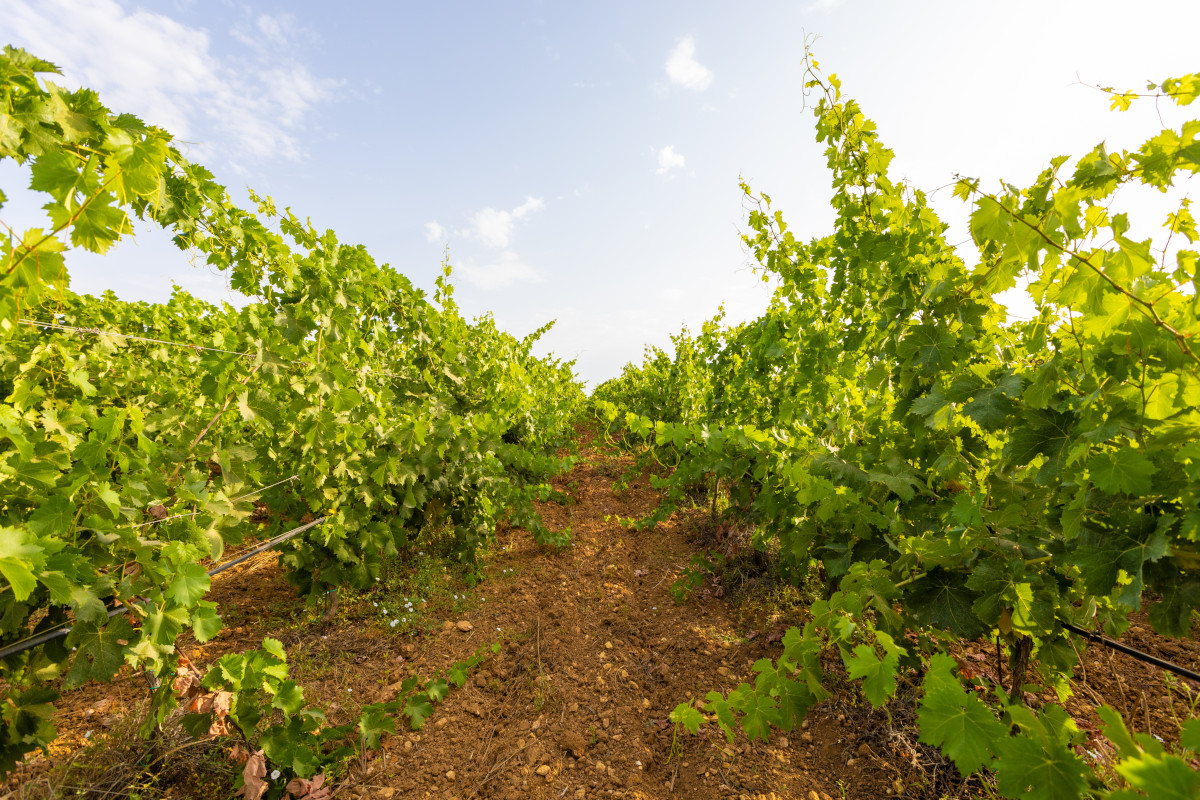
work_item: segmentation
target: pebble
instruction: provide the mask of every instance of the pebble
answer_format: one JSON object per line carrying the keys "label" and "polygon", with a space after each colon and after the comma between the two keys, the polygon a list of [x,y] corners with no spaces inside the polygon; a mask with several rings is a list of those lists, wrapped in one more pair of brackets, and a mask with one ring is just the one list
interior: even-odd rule
{"label": "pebble", "polygon": [[445,773],[446,778],[452,781],[456,779],[456,774],[454,770],[450,770]]}
{"label": "pebble", "polygon": [[544,764],[535,769],[537,774],[544,777],[549,775],[551,771],[550,765]]}
{"label": "pebble", "polygon": [[807,744],[812,742],[813,738],[811,732],[805,731],[800,736],[800,741]]}
{"label": "pebble", "polygon": [[473,630],[473,625],[469,621],[465,620],[461,620],[456,623],[457,629],[462,632],[469,632]]}

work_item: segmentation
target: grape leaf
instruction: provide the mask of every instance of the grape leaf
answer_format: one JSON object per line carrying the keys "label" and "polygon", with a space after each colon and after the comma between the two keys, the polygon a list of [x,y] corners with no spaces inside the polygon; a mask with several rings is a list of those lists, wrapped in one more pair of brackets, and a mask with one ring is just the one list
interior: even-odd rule
{"label": "grape leaf", "polygon": [[404,712],[409,716],[411,728],[418,731],[433,712],[433,708],[427,697],[423,694],[418,694],[411,697],[406,701]]}
{"label": "grape leaf", "polygon": [[130,640],[137,637],[126,616],[118,616],[109,620],[102,626],[93,621],[80,622],[71,629],[66,644],[77,649],[73,662],[64,679],[64,688],[74,688],[79,686],[89,679],[106,682],[111,680],[124,662],[124,655]]}
{"label": "grape leaf", "polygon": [[1008,798],[1029,798],[1033,800],[1061,800],[1081,797],[1088,787],[1084,776],[1088,773],[1087,766],[1065,745],[1053,738],[1047,737],[1032,738],[1025,735],[997,739],[998,757],[995,768],[998,790]]}
{"label": "grape leaf", "polygon": [[953,673],[956,665],[954,659],[946,654],[939,653],[932,656],[923,684],[924,696],[917,711],[921,742],[938,746],[946,756],[953,760],[962,775],[969,776],[990,763],[996,742],[1006,737],[1006,730],[989,708],[973,694],[966,693]]}
{"label": "grape leaf", "polygon": [[1088,466],[1093,482],[1100,489],[1110,494],[1126,493],[1136,495],[1150,494],[1152,484],[1151,479],[1157,469],[1143,453],[1129,447],[1114,452],[1098,454],[1089,459]]}

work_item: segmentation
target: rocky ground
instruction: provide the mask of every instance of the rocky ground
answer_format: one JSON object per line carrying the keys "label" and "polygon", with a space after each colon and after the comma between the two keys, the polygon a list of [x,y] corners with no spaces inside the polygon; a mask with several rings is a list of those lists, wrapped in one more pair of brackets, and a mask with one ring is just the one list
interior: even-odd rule
{"label": "rocky ground", "polygon": [[[452,691],[421,731],[400,733],[334,780],[336,797],[362,798],[748,798],[984,797],[978,782],[964,784],[937,754],[917,743],[909,707],[879,713],[860,701],[852,683],[835,681],[833,697],[812,711],[803,729],[753,744],[740,737],[731,745],[715,729],[696,736],[676,731],[666,718],[676,704],[749,679],[754,660],[779,655],[778,632],[803,619],[803,603],[794,588],[773,586],[768,575],[743,574],[737,587],[709,582],[682,603],[670,591],[692,557],[712,545],[707,511],[676,515],[652,532],[631,532],[614,519],[643,516],[657,500],[644,475],[621,487],[628,461],[585,434],[577,467],[555,483],[569,500],[542,506],[545,521],[554,529],[570,526],[573,545],[557,552],[538,547],[522,529],[504,529],[488,561],[487,578],[471,588],[428,558],[417,572],[397,573],[378,592],[347,597],[330,624],[319,623],[319,609],[306,609],[269,555],[219,577],[212,593],[223,609],[227,627],[213,642],[184,644],[184,650],[200,667],[225,653],[253,648],[267,635],[282,639],[305,695],[338,722],[356,719],[360,704],[392,698],[396,682],[415,672],[428,677],[494,641],[502,645],[463,688]],[[31,758],[10,778],[11,797],[225,797],[236,769],[213,744],[169,739],[149,761],[131,733],[148,695],[142,677],[126,674],[110,685],[89,685],[64,697],[55,720],[61,733],[48,758]],[[1178,721],[1194,714],[1199,692],[1131,659],[1092,648],[1086,656],[1072,709],[1086,729],[1096,727],[1091,705],[1104,701],[1124,711],[1134,725],[1169,739],[1177,735]],[[1195,641],[1165,642],[1142,624],[1130,631],[1127,642],[1194,668],[1200,664],[1200,648]],[[985,646],[965,648],[960,659],[986,679],[993,663]]]}

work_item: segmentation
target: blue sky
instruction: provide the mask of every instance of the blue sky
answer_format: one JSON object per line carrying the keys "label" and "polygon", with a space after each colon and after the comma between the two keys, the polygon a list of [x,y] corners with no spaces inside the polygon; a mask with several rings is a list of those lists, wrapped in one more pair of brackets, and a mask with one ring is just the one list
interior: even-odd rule
{"label": "blue sky", "polygon": [[[738,237],[746,216],[738,176],[770,194],[794,229],[806,237],[829,232],[828,176],[803,103],[801,64],[805,34],[817,34],[816,55],[879,124],[884,141],[898,153],[892,172],[928,190],[947,185],[956,173],[1027,184],[1053,155],[1084,152],[1101,140],[1129,147],[1159,124],[1153,107],[1116,116],[1089,83],[1131,88],[1196,69],[1194,31],[1200,28],[1200,2],[745,2],[478,2],[474,3],[122,2],[115,0],[0,0],[0,38],[60,64],[66,84],[90,85],[114,111],[131,111],[176,133],[239,199],[252,187],[367,249],[424,287],[431,287],[445,247],[456,270],[459,302],[469,315],[489,311],[517,336],[557,318],[543,349],[577,360],[580,376],[594,383],[615,374],[648,343],[663,345],[685,323],[697,328],[724,301],[731,321],[757,317],[770,292],[752,272]],[[160,231],[143,230],[103,259],[79,253],[68,261],[76,291],[112,289],[127,299],[164,299],[174,282],[209,300],[232,299],[221,278],[173,248]],[[0,219],[16,228],[40,224],[37,198],[18,190],[28,179],[12,164],[0,164],[0,184],[11,199]],[[964,208],[945,188],[932,196],[957,241],[967,239]]]}

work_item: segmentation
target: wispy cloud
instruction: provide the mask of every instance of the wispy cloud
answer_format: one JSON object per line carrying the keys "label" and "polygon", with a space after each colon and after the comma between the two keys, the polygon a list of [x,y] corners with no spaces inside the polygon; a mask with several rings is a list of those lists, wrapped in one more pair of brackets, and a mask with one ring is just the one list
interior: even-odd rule
{"label": "wispy cloud", "polygon": [[301,159],[304,153],[300,135],[306,118],[316,105],[326,99],[338,82],[316,77],[291,54],[299,28],[288,15],[261,15],[252,26],[241,27],[230,34],[248,48],[246,56],[224,61],[213,55],[209,33],[148,10],[128,11],[113,0],[36,0],[0,0],[0,10],[9,40],[62,67],[66,80],[99,90],[103,102],[115,111],[135,113],[150,123],[164,127],[183,140],[206,138],[205,153],[231,152],[234,157]]}
{"label": "wispy cloud", "polygon": [[426,238],[428,242],[433,243],[444,242],[446,238],[447,229],[436,221],[430,221],[425,224],[426,234]]}
{"label": "wispy cloud", "polygon": [[660,175],[669,173],[673,169],[683,168],[686,163],[685,158],[682,154],[674,152],[674,145],[669,145],[658,151],[658,167],[656,171]]}
{"label": "wispy cloud", "polygon": [[509,246],[515,226],[515,220],[520,219],[533,212],[542,210],[545,206],[542,198],[529,197],[524,203],[509,211],[497,210],[489,207],[479,211],[471,219],[471,227],[465,232],[490,247],[501,248]]}
{"label": "wispy cloud", "polygon": [[694,39],[690,36],[682,39],[670,53],[665,65],[670,83],[696,91],[703,91],[711,85],[714,75],[712,71],[698,62],[695,57],[696,47]]}
{"label": "wispy cloud", "polygon": [[500,254],[499,260],[482,265],[468,263],[460,268],[467,281],[478,289],[491,290],[504,288],[518,282],[537,282],[541,280],[540,276],[533,268],[522,262],[515,252],[505,251]]}

